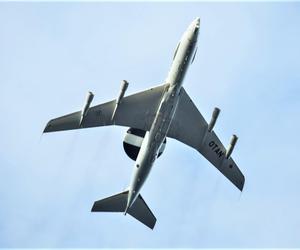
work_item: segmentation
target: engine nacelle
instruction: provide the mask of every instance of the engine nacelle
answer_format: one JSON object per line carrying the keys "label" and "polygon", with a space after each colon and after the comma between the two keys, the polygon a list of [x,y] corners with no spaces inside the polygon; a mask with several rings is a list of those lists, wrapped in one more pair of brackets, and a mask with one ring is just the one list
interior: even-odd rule
{"label": "engine nacelle", "polygon": [[121,85],[120,92],[116,100],[115,107],[114,106],[114,111],[113,111],[111,119],[113,120],[119,106],[119,105],[121,102],[128,87],[129,83],[125,80],[123,80]]}
{"label": "engine nacelle", "polygon": [[235,135],[233,135],[231,139],[230,143],[227,150],[226,151],[226,155],[225,155],[227,159],[231,156],[232,153],[238,139],[239,138]]}
{"label": "engine nacelle", "polygon": [[79,125],[81,126],[82,123],[85,117],[88,112],[90,105],[94,97],[94,94],[93,93],[89,91],[87,94],[86,100],[82,110],[81,113],[81,115]]}
{"label": "engine nacelle", "polygon": [[[136,160],[138,155],[143,141],[146,133],[146,131],[138,129],[133,128],[129,128],[128,131],[127,131],[123,141],[123,147],[128,157],[135,161]],[[166,139],[165,139],[160,148],[158,153],[158,157],[160,157],[163,152],[165,148],[166,143]]]}
{"label": "engine nacelle", "polygon": [[121,86],[119,95],[117,99],[116,98],[116,103],[117,105],[121,102],[128,87],[129,83],[125,80],[123,80]]}
{"label": "engine nacelle", "polygon": [[211,132],[212,131],[215,124],[220,113],[220,109],[216,107],[213,112],[212,115],[210,122],[208,125],[208,132]]}

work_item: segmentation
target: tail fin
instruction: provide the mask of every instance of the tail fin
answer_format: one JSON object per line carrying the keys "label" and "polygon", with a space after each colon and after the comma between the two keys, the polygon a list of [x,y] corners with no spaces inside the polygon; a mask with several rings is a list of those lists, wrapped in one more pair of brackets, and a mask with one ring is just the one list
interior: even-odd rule
{"label": "tail fin", "polygon": [[[128,191],[123,192],[101,200],[95,202],[93,206],[91,211],[94,212],[124,212],[126,208],[128,195]],[[154,228],[156,222],[156,218],[155,217],[143,199],[141,195],[139,195],[136,200],[130,208],[128,209],[127,213],[129,214],[147,226],[152,229]]]}

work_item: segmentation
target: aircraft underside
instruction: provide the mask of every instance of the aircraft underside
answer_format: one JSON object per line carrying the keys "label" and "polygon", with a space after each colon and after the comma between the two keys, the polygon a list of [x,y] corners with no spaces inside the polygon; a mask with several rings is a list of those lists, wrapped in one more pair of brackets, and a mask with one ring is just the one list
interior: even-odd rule
{"label": "aircraft underside", "polygon": [[197,150],[231,182],[241,191],[244,186],[245,178],[231,156],[237,141],[237,136],[233,135],[229,145],[226,149],[213,130],[221,109],[215,108],[209,123],[207,123],[185,90],[182,86],[185,75],[190,65],[194,60],[197,49],[197,39],[201,20],[197,17],[189,26],[176,47],[171,68],[167,77],[163,84],[131,95],[124,96],[129,84],[124,80],[121,85],[120,93],[116,99],[108,102],[91,107],[94,94],[88,91],[87,98],[82,110],[50,120],[43,132],[51,132],[114,125],[129,127],[123,141],[123,146],[128,157],[135,161],[132,178],[128,189],[118,194],[95,202],[92,208],[92,212],[121,212],[132,216],[150,228],[154,228],[156,219],[140,194],[141,189],[149,174],[156,159],[161,156],[165,148],[168,137],[173,138]]}

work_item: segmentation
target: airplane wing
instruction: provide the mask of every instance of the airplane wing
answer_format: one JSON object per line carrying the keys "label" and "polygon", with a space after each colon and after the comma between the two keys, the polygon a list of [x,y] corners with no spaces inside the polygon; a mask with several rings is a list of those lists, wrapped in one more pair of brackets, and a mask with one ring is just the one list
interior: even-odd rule
{"label": "airplane wing", "polygon": [[208,132],[208,124],[205,120],[184,89],[182,88],[179,101],[178,106],[169,130],[167,136],[176,139],[197,150],[240,190],[242,191],[244,185],[245,179],[242,173],[232,158],[227,159],[225,156],[226,150],[214,131]]}
{"label": "airplane wing", "polygon": [[69,130],[84,128],[113,125],[117,125],[141,129],[146,131],[149,130],[155,117],[156,112],[166,85],[162,85],[140,92],[136,93],[123,98],[112,120],[112,117],[116,103],[116,100],[114,100],[95,106],[89,108],[87,114],[80,125],[81,111],[79,111],[60,117],[50,120],[45,128],[44,132],[49,132]]}

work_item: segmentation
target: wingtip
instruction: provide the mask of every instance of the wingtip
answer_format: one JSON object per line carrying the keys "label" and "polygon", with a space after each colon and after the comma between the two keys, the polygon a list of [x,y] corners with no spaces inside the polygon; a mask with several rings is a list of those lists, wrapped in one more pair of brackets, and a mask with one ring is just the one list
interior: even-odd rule
{"label": "wingtip", "polygon": [[43,133],[46,133],[51,131],[50,127],[51,129],[51,125],[50,120],[45,127],[43,131]]}
{"label": "wingtip", "polygon": [[241,192],[243,191],[245,182],[245,179],[244,176],[241,182],[239,187],[238,187]]}
{"label": "wingtip", "polygon": [[157,221],[156,219],[154,223],[151,227],[148,227],[152,230],[154,230],[154,228],[156,224],[156,220]]}
{"label": "wingtip", "polygon": [[47,124],[44,129],[43,132],[43,133],[47,133],[49,130],[48,131],[49,127],[49,124]]}
{"label": "wingtip", "polygon": [[95,212],[96,210],[95,211],[95,206],[96,202],[94,202],[92,208],[91,207],[91,212]]}

